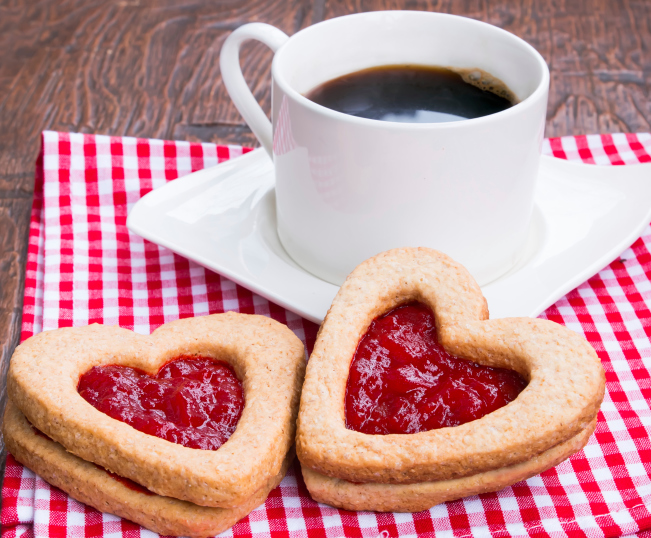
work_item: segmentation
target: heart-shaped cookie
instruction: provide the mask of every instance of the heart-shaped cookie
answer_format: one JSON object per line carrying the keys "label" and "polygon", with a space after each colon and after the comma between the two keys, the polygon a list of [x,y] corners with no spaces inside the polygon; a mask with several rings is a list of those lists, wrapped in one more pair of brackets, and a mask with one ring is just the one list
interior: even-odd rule
{"label": "heart-shaped cookie", "polygon": [[[266,317],[228,313],[180,320],[164,325],[148,336],[142,336],[121,328],[97,325],[44,332],[29,339],[18,347],[12,358],[8,379],[8,396],[33,425],[73,454],[138,483],[160,495],[185,500],[198,505],[228,508],[239,508],[279,473],[293,442],[295,417],[305,366],[303,345],[287,327]],[[165,365],[177,357],[207,357],[228,363],[242,384],[245,405],[234,432],[218,450],[200,450],[183,446],[142,432],[95,409],[77,391],[80,377],[94,367],[112,365],[132,367],[154,376]]]}
{"label": "heart-shaped cookie", "polygon": [[[356,484],[414,484],[453,480],[516,466],[529,461],[576,437],[585,441],[603,398],[605,381],[600,361],[589,344],[577,334],[552,322],[526,318],[489,320],[486,303],[476,282],[463,267],[439,252],[422,248],[392,250],[365,261],[353,271],[339,291],[320,330],[308,367],[302,395],[297,432],[297,454],[303,467],[320,475]],[[344,403],[350,364],[360,341],[373,321],[395,307],[416,300],[430,307],[434,314],[440,342],[448,352],[483,365],[514,370],[528,381],[526,388],[509,404],[478,419],[461,425],[410,434],[370,435],[347,429]],[[538,466],[533,474],[543,470]]]}
{"label": "heart-shaped cookie", "polygon": [[13,403],[8,401],[3,423],[4,439],[11,454],[19,461],[34,471],[49,483],[61,489],[76,499],[101,511],[111,513],[130,520],[162,535],[185,536],[200,538],[219,534],[232,526],[265,501],[270,491],[280,483],[293,459],[293,450],[287,455],[278,474],[271,477],[267,483],[242,505],[231,509],[200,506],[173,498],[156,495],[124,483],[101,468],[68,452],[59,444],[43,435],[39,435]]}

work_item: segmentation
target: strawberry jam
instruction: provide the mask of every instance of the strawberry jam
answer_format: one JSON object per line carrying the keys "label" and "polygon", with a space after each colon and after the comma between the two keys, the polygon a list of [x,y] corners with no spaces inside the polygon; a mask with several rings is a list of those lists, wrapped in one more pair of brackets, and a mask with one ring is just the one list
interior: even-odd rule
{"label": "strawberry jam", "polygon": [[528,383],[515,371],[484,366],[450,355],[438,342],[433,312],[422,303],[413,302],[396,308],[373,321],[358,345],[351,364],[346,393],[346,424],[348,429],[370,434],[406,434],[459,425],[478,419],[514,400]]}
{"label": "strawberry jam", "polygon": [[228,364],[203,357],[181,357],[168,363],[154,376],[133,368],[114,365],[94,367],[81,376],[78,386],[78,393],[94,407],[113,418],[125,422],[140,431],[191,448],[216,451],[233,433],[241,415],[244,405],[242,385]]}

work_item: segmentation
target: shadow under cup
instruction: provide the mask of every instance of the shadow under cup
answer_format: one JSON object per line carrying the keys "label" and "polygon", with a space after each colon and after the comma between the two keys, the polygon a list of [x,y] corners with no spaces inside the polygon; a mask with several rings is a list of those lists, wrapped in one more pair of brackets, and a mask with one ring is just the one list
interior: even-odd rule
{"label": "shadow under cup", "polygon": [[[322,279],[340,285],[357,264],[376,254],[395,247],[424,246],[440,250],[466,266],[482,286],[513,268],[523,250],[528,233],[545,121],[549,75],[544,59],[526,42],[499,28],[467,18],[426,12],[373,12],[332,19],[305,29],[290,38],[277,52],[273,60],[272,119],[279,238],[290,256],[301,266]],[[383,122],[351,116],[317,105],[304,97],[312,88],[345,74],[381,65],[427,65],[484,70],[505,83],[518,98],[518,104],[497,114],[457,122],[428,124]]]}

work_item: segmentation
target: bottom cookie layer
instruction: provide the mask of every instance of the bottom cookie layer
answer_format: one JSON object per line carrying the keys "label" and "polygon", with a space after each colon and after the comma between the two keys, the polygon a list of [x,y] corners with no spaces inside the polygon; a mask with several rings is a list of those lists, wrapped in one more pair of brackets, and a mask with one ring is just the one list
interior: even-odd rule
{"label": "bottom cookie layer", "polygon": [[417,512],[428,509],[440,503],[482,493],[500,490],[508,486],[531,477],[555,466],[583,448],[596,427],[596,417],[588,427],[572,438],[542,453],[526,462],[458,479],[408,484],[354,483],[320,474],[301,464],[304,481],[313,499],[322,503],[348,510],[387,512]]}
{"label": "bottom cookie layer", "polygon": [[103,512],[108,512],[132,521],[159,534],[196,537],[212,536],[225,531],[265,501],[270,491],[280,483],[293,459],[293,451],[286,457],[279,474],[271,478],[266,485],[238,507],[232,509],[205,507],[172,498],[135,491],[116,480],[99,467],[67,452],[61,445],[36,433],[22,413],[12,402],[8,400],[4,420],[4,438],[9,452],[20,462],[35,472],[48,482],[64,491],[72,497]]}

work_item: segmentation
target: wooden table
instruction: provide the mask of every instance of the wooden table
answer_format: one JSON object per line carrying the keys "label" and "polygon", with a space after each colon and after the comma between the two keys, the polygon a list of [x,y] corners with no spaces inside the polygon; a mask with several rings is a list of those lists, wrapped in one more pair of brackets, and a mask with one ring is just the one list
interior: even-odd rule
{"label": "wooden table", "polygon": [[[4,409],[6,373],[10,357],[19,339],[29,214],[33,189],[34,161],[39,150],[39,133],[45,129],[103,134],[257,145],[255,140],[230,101],[221,83],[218,58],[222,41],[235,28],[246,22],[257,21],[271,23],[289,34],[322,20],[355,12],[388,9],[430,10],[462,15],[489,22],[524,38],[540,51],[551,68],[551,84],[546,136],[594,133],[651,131],[651,3],[647,0],[438,0],[158,0],[42,0],[34,2],[0,0],[0,237],[0,408]],[[248,44],[242,52],[245,74],[264,109],[270,110],[269,72],[271,53],[260,44]]]}

